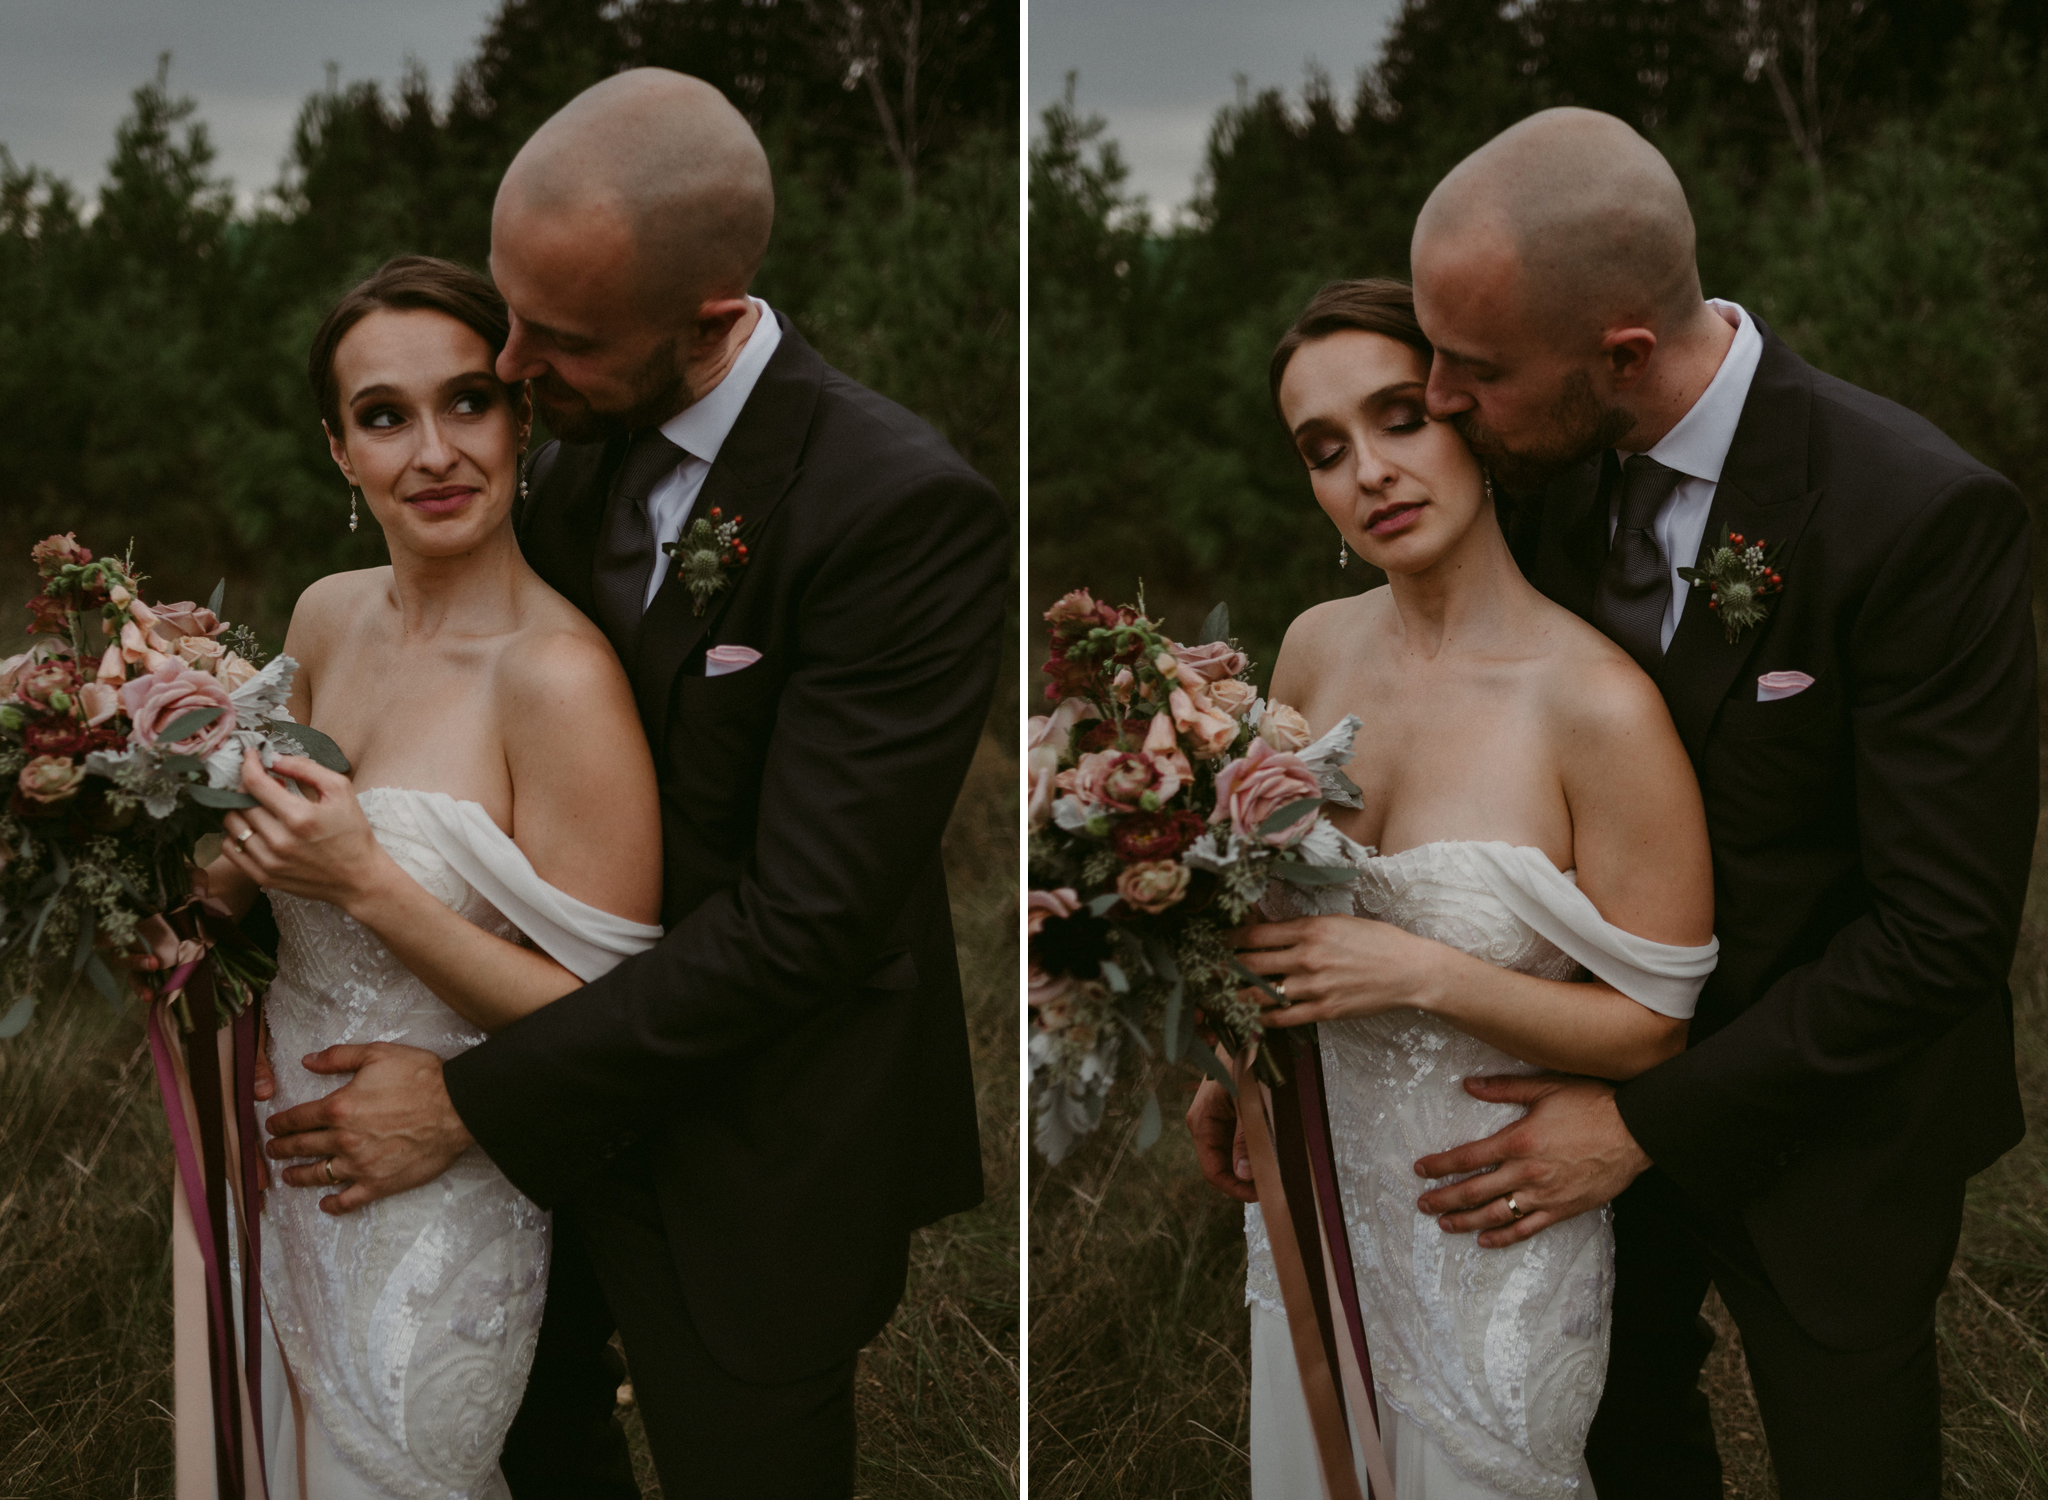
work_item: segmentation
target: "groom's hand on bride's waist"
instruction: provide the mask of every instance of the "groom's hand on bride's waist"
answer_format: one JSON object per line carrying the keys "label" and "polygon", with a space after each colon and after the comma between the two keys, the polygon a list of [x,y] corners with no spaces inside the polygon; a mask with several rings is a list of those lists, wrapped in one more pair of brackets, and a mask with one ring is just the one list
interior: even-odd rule
{"label": "groom's hand on bride's waist", "polygon": [[423,1049],[382,1042],[331,1047],[303,1059],[307,1070],[320,1075],[354,1074],[353,1078],[333,1093],[274,1115],[267,1124],[273,1138],[265,1149],[273,1160],[298,1162],[282,1171],[283,1181],[291,1187],[332,1190],[319,1206],[330,1214],[346,1213],[378,1199],[427,1183],[445,1171],[473,1142],[447,1095],[440,1057]]}
{"label": "groom's hand on bride's waist", "polygon": [[1466,1079],[1467,1092],[1489,1102],[1527,1105],[1528,1114],[1490,1137],[1422,1158],[1415,1163],[1416,1174],[1424,1179],[1478,1173],[1424,1193],[1417,1202],[1421,1212],[1437,1216],[1440,1228],[1449,1233],[1479,1232],[1479,1245],[1492,1248],[1514,1244],[1553,1224],[1611,1201],[1652,1163],[1625,1126],[1614,1102],[1614,1086],[1597,1080],[1554,1074]]}

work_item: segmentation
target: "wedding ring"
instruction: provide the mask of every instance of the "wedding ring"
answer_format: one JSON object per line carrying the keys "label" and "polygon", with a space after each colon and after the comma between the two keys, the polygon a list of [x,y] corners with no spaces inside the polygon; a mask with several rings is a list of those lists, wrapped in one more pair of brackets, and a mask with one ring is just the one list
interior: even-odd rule
{"label": "wedding ring", "polygon": [[1506,1199],[1506,1204],[1513,1220],[1519,1221],[1528,1212],[1517,1205],[1514,1195],[1510,1194]]}
{"label": "wedding ring", "polygon": [[248,841],[252,834],[252,830],[245,830],[236,837],[238,849],[245,849]]}
{"label": "wedding ring", "polygon": [[1272,982],[1271,987],[1276,995],[1284,1002],[1286,998],[1286,981],[1284,977],[1276,977]]}
{"label": "wedding ring", "polygon": [[332,1157],[323,1160],[323,1166],[329,1185],[339,1186],[340,1182],[335,1175]]}

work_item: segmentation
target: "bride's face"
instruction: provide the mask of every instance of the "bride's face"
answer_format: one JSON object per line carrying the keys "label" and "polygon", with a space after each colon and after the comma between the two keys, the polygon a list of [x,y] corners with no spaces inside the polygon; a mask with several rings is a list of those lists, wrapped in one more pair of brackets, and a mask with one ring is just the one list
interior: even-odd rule
{"label": "bride's face", "polygon": [[493,370],[493,353],[485,339],[462,322],[438,311],[380,309],[365,316],[343,337],[334,354],[334,369],[341,407],[341,432],[329,432],[330,450],[350,482],[357,485],[393,551],[423,556],[454,556],[472,549],[505,524],[516,492],[519,460],[530,419],[522,403],[518,409]]}
{"label": "bride's face", "polygon": [[1345,329],[1300,346],[1288,363],[1279,390],[1279,406],[1321,507],[1361,558],[1391,574],[1419,573],[1439,561],[1470,531],[1484,504],[1484,480],[1476,459],[1452,425],[1429,419],[1424,402],[1429,366],[1422,353],[1382,334]]}

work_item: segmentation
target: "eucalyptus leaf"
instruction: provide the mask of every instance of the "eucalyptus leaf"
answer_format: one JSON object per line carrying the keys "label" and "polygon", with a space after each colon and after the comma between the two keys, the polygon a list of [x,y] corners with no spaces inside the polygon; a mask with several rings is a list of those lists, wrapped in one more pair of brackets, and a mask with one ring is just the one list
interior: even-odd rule
{"label": "eucalyptus leaf", "polygon": [[1269,870],[1273,876],[1299,885],[1310,886],[1325,886],[1341,884],[1356,878],[1357,871],[1344,867],[1318,866],[1289,861],[1276,861]]}
{"label": "eucalyptus leaf", "polygon": [[70,864],[61,847],[53,845],[52,852],[54,868],[52,873],[56,883],[56,888],[60,890],[69,884],[72,872]]}
{"label": "eucalyptus leaf", "polygon": [[167,746],[181,742],[213,724],[227,709],[217,705],[212,707],[191,710],[176,717],[158,731],[156,737],[157,743]]}
{"label": "eucalyptus leaf", "polygon": [[121,985],[100,953],[96,950],[90,954],[85,967],[86,973],[100,993],[118,1010],[124,1007],[127,998]]}
{"label": "eucalyptus leaf", "polygon": [[1234,1101],[1239,1097],[1235,1079],[1231,1073],[1211,1051],[1197,1046],[1191,1053],[1193,1060],[1206,1074],[1219,1082]]}
{"label": "eucalyptus leaf", "polygon": [[1105,914],[1122,899],[1120,895],[1112,891],[1092,899],[1088,904],[1087,909],[1090,915],[1099,917]]}
{"label": "eucalyptus leaf", "polygon": [[192,800],[202,806],[218,809],[237,809],[257,806],[257,798],[242,792],[201,785],[192,787],[190,793]]}
{"label": "eucalyptus leaf", "polygon": [[1181,1023],[1185,986],[1177,976],[1172,982],[1164,1007],[1163,1026],[1164,1053],[1168,1061],[1178,1061],[1183,1041]]}
{"label": "eucalyptus leaf", "polygon": [[42,904],[41,908],[30,932],[28,952],[31,958],[38,949],[41,936],[47,921],[53,911],[61,892],[56,892],[49,896]]}
{"label": "eucalyptus leaf", "polygon": [[1101,976],[1113,992],[1121,994],[1130,992],[1130,983],[1122,967],[1113,960],[1104,958],[1100,963]]}
{"label": "eucalyptus leaf", "polygon": [[325,734],[306,725],[291,724],[279,732],[279,738],[288,738],[301,746],[307,757],[326,768],[339,774],[348,775],[351,771],[351,764],[335,742]]}
{"label": "eucalyptus leaf", "polygon": [[218,619],[223,605],[226,581],[224,576],[217,584],[210,597],[207,607]]}
{"label": "eucalyptus leaf", "polygon": [[1229,641],[1230,623],[1228,604],[1220,601],[1212,609],[1205,618],[1201,627],[1199,644],[1209,644]]}
{"label": "eucalyptus leaf", "polygon": [[1280,808],[1263,820],[1257,831],[1260,836],[1269,836],[1291,826],[1302,818],[1304,814],[1320,807],[1323,799],[1318,796],[1299,799]]}
{"label": "eucalyptus leaf", "polygon": [[174,775],[183,775],[202,772],[206,763],[199,757],[180,754],[168,754],[163,757],[161,764],[164,771]]}
{"label": "eucalyptus leaf", "polygon": [[71,968],[74,975],[82,970],[93,951],[92,946],[96,928],[95,913],[88,907],[81,915],[78,936],[71,959]]}
{"label": "eucalyptus leaf", "polygon": [[1141,1116],[1134,1145],[1138,1153],[1145,1153],[1157,1142],[1162,1131],[1161,1110],[1156,1091],[1148,1092]]}
{"label": "eucalyptus leaf", "polygon": [[1250,985],[1260,990],[1277,1002],[1283,1005],[1287,1003],[1284,995],[1263,977],[1253,972],[1239,962],[1233,961],[1232,967],[1235,972]]}
{"label": "eucalyptus leaf", "polygon": [[25,1030],[34,1012],[36,1003],[32,996],[22,996],[0,1018],[0,1040],[12,1038]]}

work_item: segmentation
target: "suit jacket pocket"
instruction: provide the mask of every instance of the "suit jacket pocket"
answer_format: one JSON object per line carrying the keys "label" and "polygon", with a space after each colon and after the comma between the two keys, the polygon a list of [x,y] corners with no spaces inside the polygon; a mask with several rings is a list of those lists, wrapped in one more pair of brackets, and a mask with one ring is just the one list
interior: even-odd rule
{"label": "suit jacket pocket", "polygon": [[1821,681],[1789,697],[1760,702],[1756,700],[1756,675],[1747,673],[1739,682],[1736,692],[1724,701],[1714,733],[1749,739],[1816,731],[1837,722],[1840,714],[1840,702],[1828,683]]}

